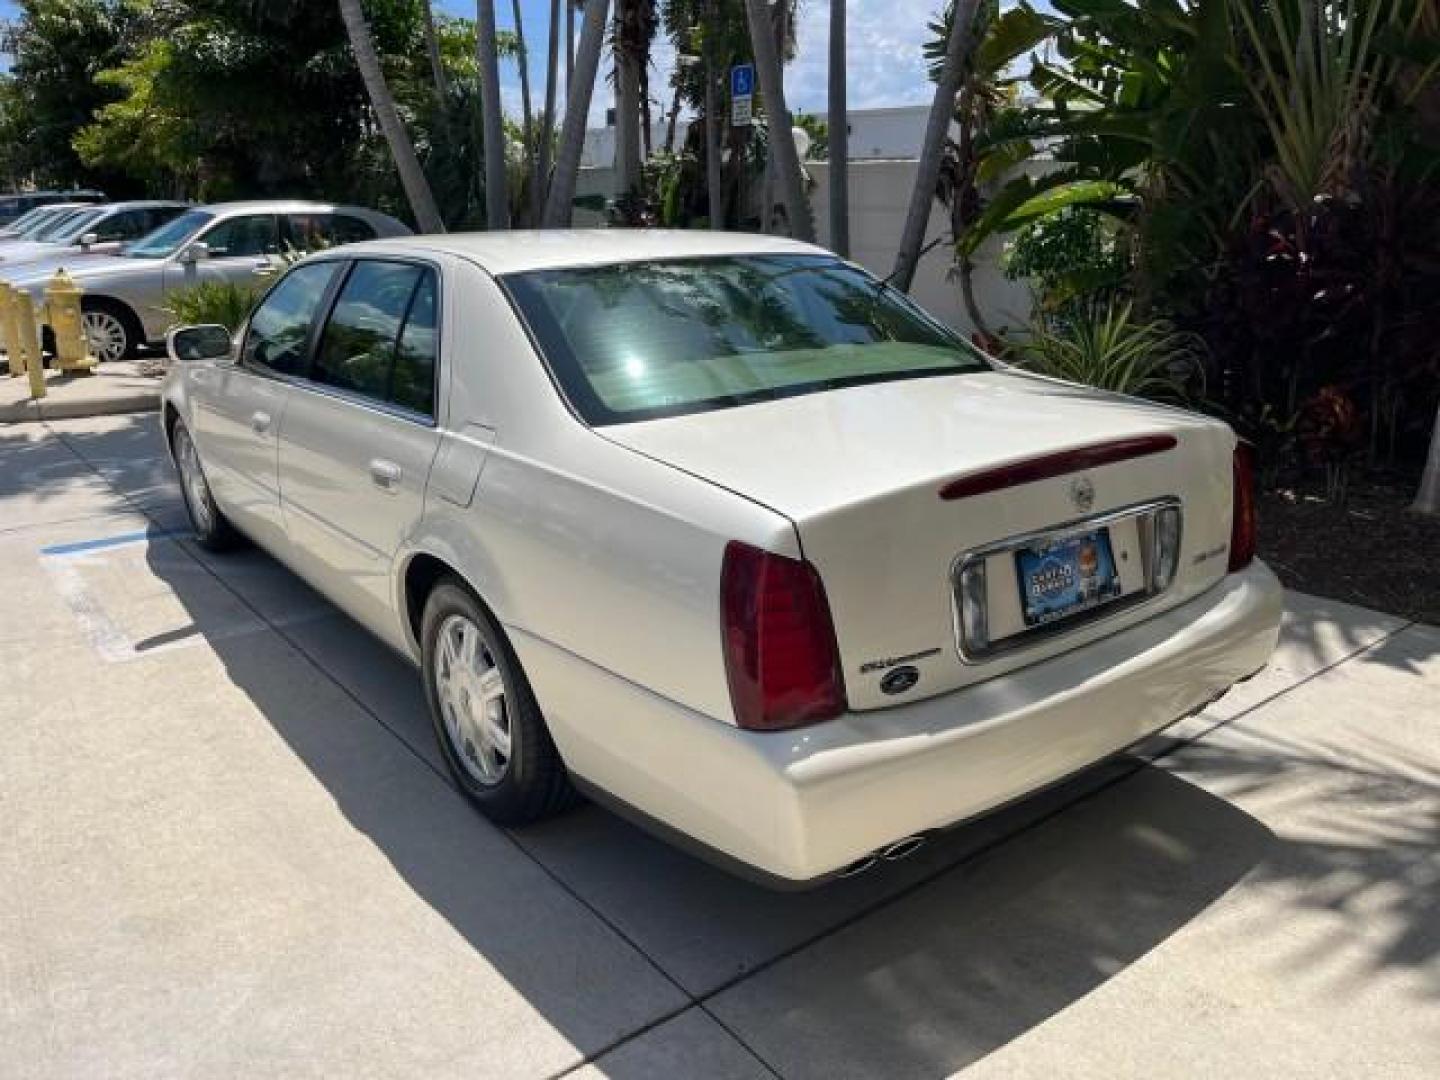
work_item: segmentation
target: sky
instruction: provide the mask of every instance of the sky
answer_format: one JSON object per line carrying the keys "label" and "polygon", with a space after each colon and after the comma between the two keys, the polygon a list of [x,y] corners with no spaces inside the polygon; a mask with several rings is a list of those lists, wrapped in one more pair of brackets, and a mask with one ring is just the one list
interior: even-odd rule
{"label": "sky", "polygon": [[[854,109],[930,102],[932,88],[927,81],[920,48],[927,35],[926,26],[945,0],[849,0],[847,54],[849,106]],[[826,103],[829,4],[816,0],[801,0],[797,55],[786,70],[786,95],[792,111],[824,112]],[[543,93],[549,0],[521,0],[521,10],[531,57],[532,92],[538,99]],[[657,38],[651,79],[652,95],[668,106],[667,83],[674,56],[664,35]],[[515,63],[502,63],[502,91],[508,111],[519,112],[520,93]],[[591,114],[593,123],[601,123],[611,94],[607,84],[598,80]],[[436,0],[438,8],[458,15],[475,16],[472,0]],[[511,3],[497,0],[497,24],[502,28],[512,28]],[[13,0],[0,0],[0,17],[13,17],[16,7]]]}

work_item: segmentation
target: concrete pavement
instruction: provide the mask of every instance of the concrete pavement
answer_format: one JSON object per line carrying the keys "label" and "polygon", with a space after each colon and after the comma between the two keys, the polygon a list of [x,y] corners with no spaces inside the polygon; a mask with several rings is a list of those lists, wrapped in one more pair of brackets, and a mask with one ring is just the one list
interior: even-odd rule
{"label": "concrete pavement", "polygon": [[122,361],[99,365],[92,374],[78,375],[51,369],[46,370],[47,395],[41,399],[32,398],[27,378],[8,376],[4,362],[0,359],[0,424],[42,420],[74,419],[148,411],[158,409],[160,378],[150,373],[154,363]]}
{"label": "concrete pavement", "polygon": [[686,857],[592,806],[522,832],[495,830],[453,793],[439,766],[414,673],[259,551],[214,558],[191,544],[151,415],[0,427],[0,974],[0,1074],[33,1077],[496,1076],[676,1077],[1203,1076],[1224,1075],[1430,1077],[1440,1074],[1440,630],[1314,598],[1291,596],[1282,647],[1270,669],[1199,716],[1103,768],[934,844],[909,861],[805,895],[768,894]]}

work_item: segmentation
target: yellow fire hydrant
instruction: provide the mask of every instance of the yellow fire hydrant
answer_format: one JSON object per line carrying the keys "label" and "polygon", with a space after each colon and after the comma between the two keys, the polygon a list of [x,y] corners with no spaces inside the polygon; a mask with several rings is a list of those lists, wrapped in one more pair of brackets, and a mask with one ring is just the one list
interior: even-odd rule
{"label": "yellow fire hydrant", "polygon": [[16,343],[28,375],[32,398],[43,398],[47,392],[34,302],[29,294],[22,290],[16,290],[17,295],[11,309],[15,312],[15,336],[12,340]]}
{"label": "yellow fire hydrant", "polygon": [[14,306],[14,292],[7,283],[0,282],[0,345],[7,354],[8,374],[12,377],[18,377],[25,374],[24,360],[18,349],[18,336],[15,329]]}
{"label": "yellow fire hydrant", "polygon": [[82,320],[81,297],[84,291],[60,268],[45,289],[45,298],[49,324],[53,332],[57,359],[61,371],[83,374],[91,374],[97,361],[90,351]]}

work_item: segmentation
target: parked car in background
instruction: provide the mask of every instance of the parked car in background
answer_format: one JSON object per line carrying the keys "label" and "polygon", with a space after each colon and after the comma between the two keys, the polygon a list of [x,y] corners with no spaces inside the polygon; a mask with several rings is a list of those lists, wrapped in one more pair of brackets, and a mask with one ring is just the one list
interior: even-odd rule
{"label": "parked car in background", "polygon": [[90,204],[64,203],[34,208],[0,229],[0,239],[11,239],[30,235],[63,213]]}
{"label": "parked car in background", "polygon": [[[411,231],[397,219],[363,208],[304,201],[231,202],[189,209],[155,231],[109,255],[78,255],[66,263],[67,274],[83,289],[83,320],[93,353],[104,362],[132,355],[141,345],[160,341],[173,322],[166,299],[176,291],[206,281],[242,281],[262,284],[283,265],[282,254],[367,239],[405,235]],[[0,273],[13,286],[27,291],[39,302],[52,272],[21,266],[14,274]]]}
{"label": "parked car in background", "polygon": [[1222,421],[1000,367],[863,270],[805,243],[724,233],[613,230],[428,236],[345,247],[305,259],[277,282],[234,336],[224,326],[174,330],[161,414],[195,532],[213,549],[248,534],[421,669],[439,747],[460,789],[498,823],[531,822],[586,791],[726,864],[793,886],[913,853],[929,834],[1050,784],[1201,708],[1265,664],[1278,636],[1282,590],[1255,552],[1250,459]]}
{"label": "parked car in background", "polygon": [[47,268],[69,264],[75,255],[116,253],[126,243],[137,240],[166,224],[190,208],[189,204],[173,201],[133,201],[99,205],[73,217],[48,232],[43,240],[0,242],[0,280],[13,267],[26,264],[39,269],[36,264],[47,263]]}
{"label": "parked car in background", "polygon": [[8,224],[34,208],[56,203],[97,203],[106,201],[105,193],[91,189],[80,189],[67,191],[47,191],[0,194],[0,225]]}

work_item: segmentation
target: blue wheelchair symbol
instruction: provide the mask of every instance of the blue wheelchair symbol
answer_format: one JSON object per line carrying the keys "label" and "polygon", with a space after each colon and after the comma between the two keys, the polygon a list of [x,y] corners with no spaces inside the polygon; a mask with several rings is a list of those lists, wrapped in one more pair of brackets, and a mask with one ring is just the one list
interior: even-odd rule
{"label": "blue wheelchair symbol", "polygon": [[753,65],[748,64],[734,66],[731,70],[730,86],[732,97],[746,97],[753,95],[755,82],[755,70]]}

